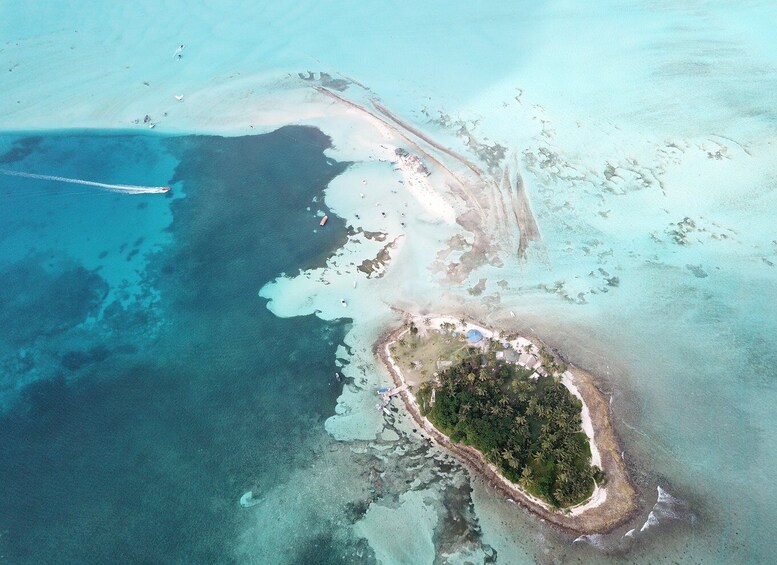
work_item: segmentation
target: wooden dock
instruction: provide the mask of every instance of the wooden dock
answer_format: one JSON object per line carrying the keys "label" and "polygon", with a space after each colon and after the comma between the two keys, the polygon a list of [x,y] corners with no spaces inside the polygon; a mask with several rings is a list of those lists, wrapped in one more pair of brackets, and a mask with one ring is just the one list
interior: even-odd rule
{"label": "wooden dock", "polygon": [[382,395],[387,398],[389,398],[407,389],[407,384],[404,384],[391,390],[386,392],[380,393]]}

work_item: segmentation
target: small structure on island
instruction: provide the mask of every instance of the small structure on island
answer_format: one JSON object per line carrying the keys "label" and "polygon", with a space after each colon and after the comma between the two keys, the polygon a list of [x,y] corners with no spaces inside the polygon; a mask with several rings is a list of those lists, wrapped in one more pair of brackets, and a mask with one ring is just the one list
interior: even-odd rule
{"label": "small structure on island", "polygon": [[483,338],[483,334],[479,330],[475,329],[471,329],[466,332],[466,337],[467,341],[471,344],[475,344],[480,342]]}
{"label": "small structure on island", "polygon": [[528,367],[530,363],[533,364],[534,360],[533,356],[527,353],[521,353],[517,362],[518,364],[524,367]]}
{"label": "small structure on island", "polygon": [[503,351],[497,351],[496,354],[497,359],[501,359],[509,363],[518,363],[521,356],[521,354],[517,351],[508,345]]}

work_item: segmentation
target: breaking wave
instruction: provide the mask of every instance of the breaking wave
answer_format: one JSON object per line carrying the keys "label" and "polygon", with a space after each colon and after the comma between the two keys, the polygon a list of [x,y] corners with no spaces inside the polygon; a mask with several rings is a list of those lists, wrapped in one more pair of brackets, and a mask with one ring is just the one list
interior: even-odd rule
{"label": "breaking wave", "polygon": [[647,519],[640,529],[640,532],[644,532],[657,525],[668,520],[688,521],[692,524],[695,520],[695,516],[690,510],[687,503],[678,498],[673,496],[659,486],[657,488],[658,495],[657,500],[649,514]]}
{"label": "breaking wave", "polygon": [[682,522],[694,524],[696,518],[686,502],[670,494],[663,487],[657,486],[658,497],[642,526],[638,528],[632,528],[619,538],[615,535],[595,534],[580,535],[572,543],[585,543],[602,552],[624,551],[638,539],[646,535],[648,531],[661,524],[672,522]]}
{"label": "breaking wave", "polygon": [[608,549],[608,546],[606,538],[604,534],[589,534],[585,535],[582,535],[575,539],[572,543],[587,543],[592,546],[598,549],[603,550]]}

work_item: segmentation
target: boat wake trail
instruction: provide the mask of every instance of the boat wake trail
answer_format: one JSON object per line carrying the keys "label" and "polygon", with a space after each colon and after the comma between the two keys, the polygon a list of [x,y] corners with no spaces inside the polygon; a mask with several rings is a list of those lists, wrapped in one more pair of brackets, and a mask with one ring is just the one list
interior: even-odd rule
{"label": "boat wake trail", "polygon": [[90,186],[113,192],[127,194],[154,194],[165,193],[170,190],[170,186],[160,186],[156,187],[103,183],[86,180],[55,176],[0,169],[0,173],[5,175],[60,182]]}

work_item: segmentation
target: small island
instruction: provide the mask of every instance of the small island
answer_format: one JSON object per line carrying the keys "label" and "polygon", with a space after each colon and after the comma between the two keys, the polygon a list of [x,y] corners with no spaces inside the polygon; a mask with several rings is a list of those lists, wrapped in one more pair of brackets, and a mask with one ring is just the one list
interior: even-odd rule
{"label": "small island", "polygon": [[542,344],[519,335],[496,332],[470,322],[449,317],[413,317],[381,341],[377,348],[397,387],[391,393],[400,394],[413,418],[438,442],[467,463],[509,497],[555,525],[577,533],[606,533],[627,521],[637,509],[635,491],[627,475],[621,452],[610,422],[608,401],[596,388],[590,375],[563,362]]}

